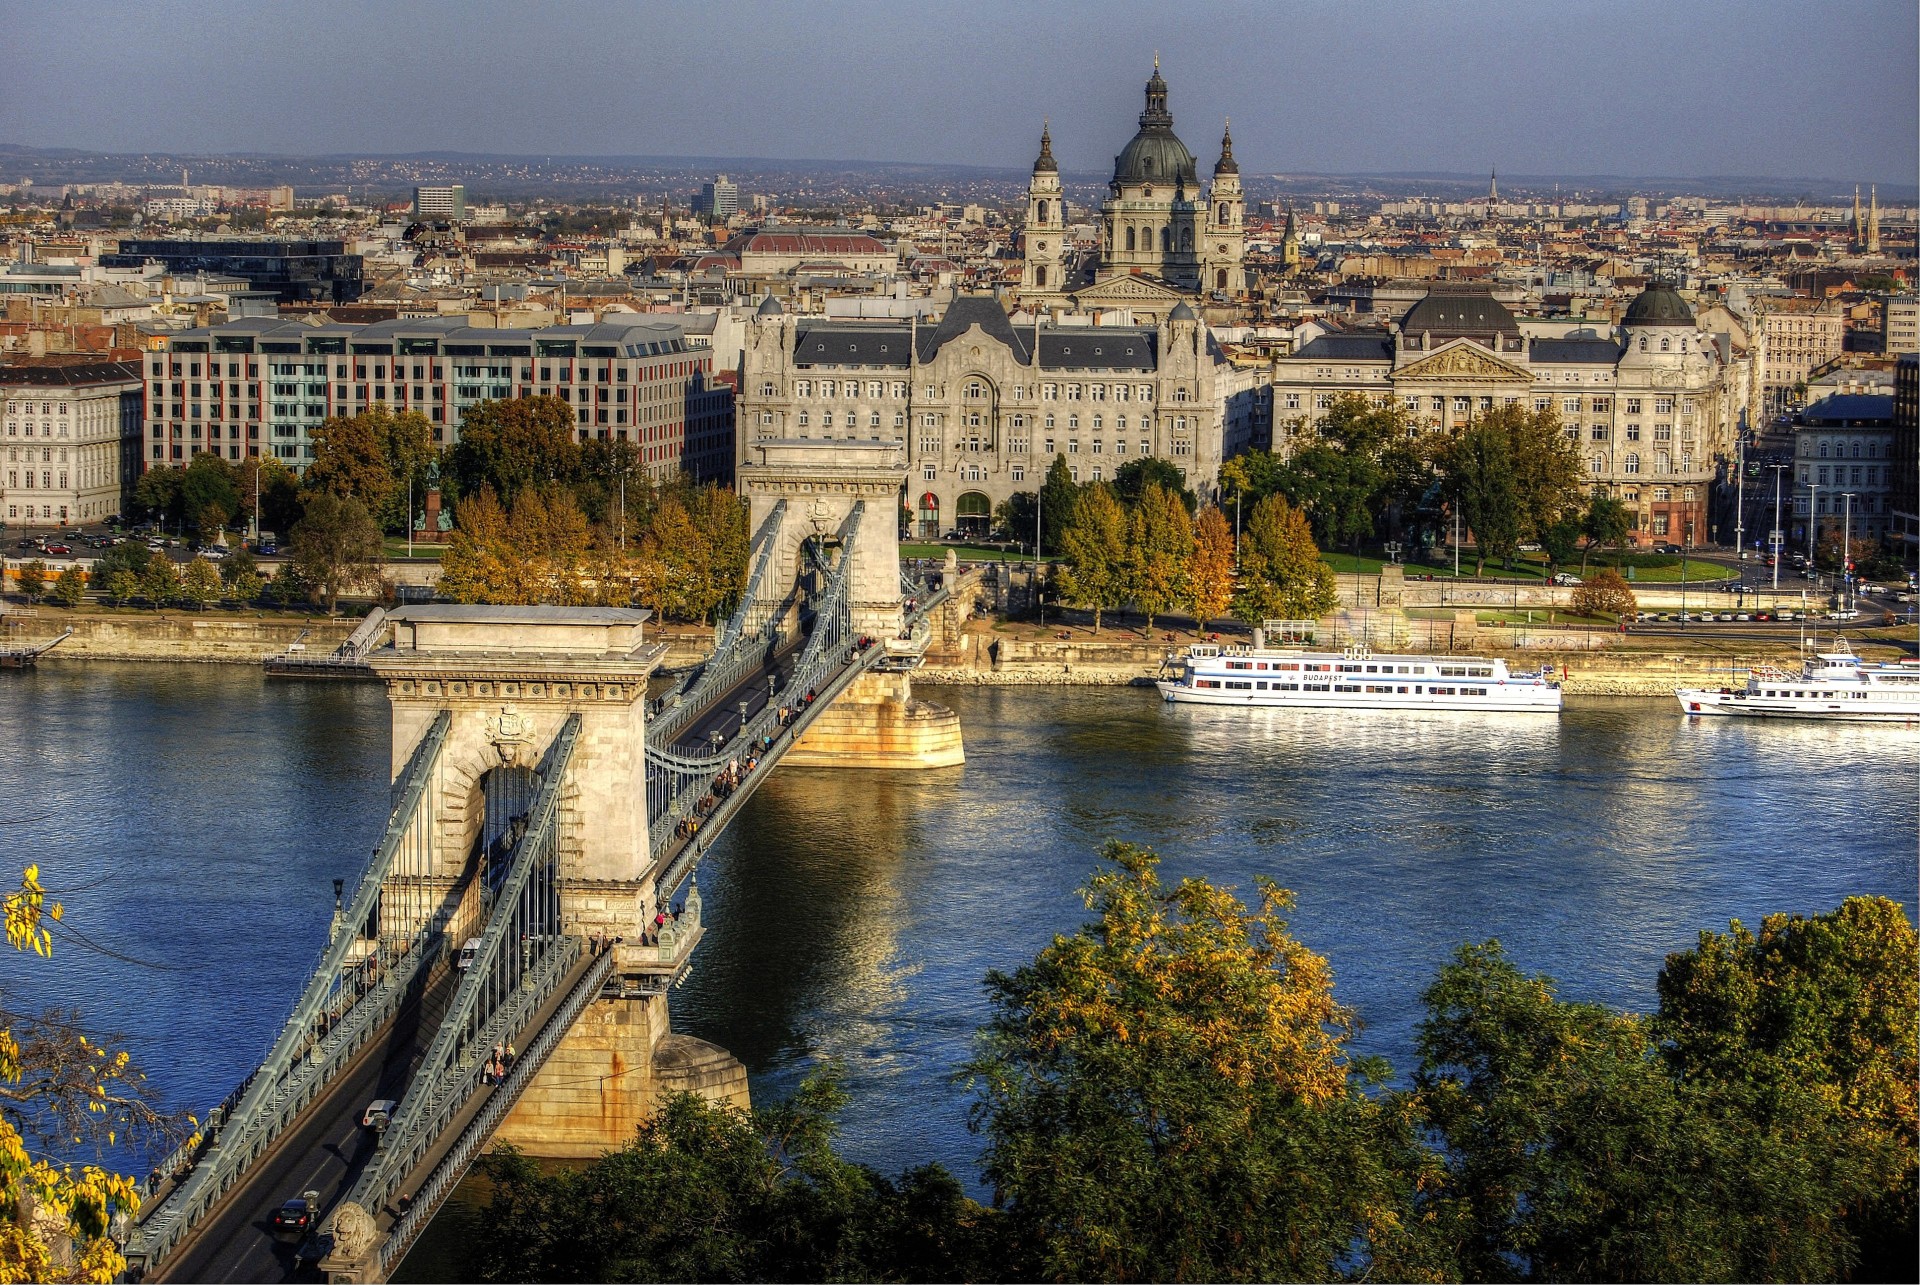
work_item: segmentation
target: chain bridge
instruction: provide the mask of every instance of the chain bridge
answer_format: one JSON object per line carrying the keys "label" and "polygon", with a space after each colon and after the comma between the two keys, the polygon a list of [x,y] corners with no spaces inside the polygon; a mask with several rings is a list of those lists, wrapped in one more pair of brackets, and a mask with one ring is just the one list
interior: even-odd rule
{"label": "chain bridge", "polygon": [[[746,587],[705,661],[667,685],[656,673],[666,648],[644,637],[645,610],[431,605],[396,610],[364,660],[387,686],[392,716],[392,814],[350,893],[339,881],[330,939],[260,1065],[208,1118],[202,1135],[162,1164],[125,1248],[136,1280],[282,1280],[314,1262],[335,1282],[386,1280],[476,1157],[497,1137],[540,1156],[586,1157],[623,1144],[663,1095],[683,1089],[744,1103],[746,1072],[725,1050],[670,1030],[667,997],[704,934],[696,869],[710,843],[779,762],[916,767],[962,761],[958,724],[950,712],[912,700],[908,681],[951,580],[936,587],[902,578],[895,532],[906,466],[896,443],[768,442],[740,473],[753,533]],[[284,1200],[312,1193],[313,1235],[275,1234],[271,1219]],[[365,1120],[373,1102],[387,1102],[384,1123]]]}

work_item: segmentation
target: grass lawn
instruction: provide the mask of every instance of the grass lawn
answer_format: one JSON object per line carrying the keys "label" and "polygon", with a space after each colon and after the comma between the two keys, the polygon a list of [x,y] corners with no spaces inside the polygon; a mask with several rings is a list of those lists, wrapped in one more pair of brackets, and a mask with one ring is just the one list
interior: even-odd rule
{"label": "grass lawn", "polygon": [[384,555],[388,560],[405,559],[410,556],[416,559],[438,560],[443,556],[445,546],[425,543],[417,541],[413,544],[413,553],[409,555],[407,541],[403,538],[389,537],[384,537],[383,546]]}
{"label": "grass lawn", "polygon": [[946,552],[951,549],[961,561],[993,562],[1030,562],[1032,556],[990,545],[956,544],[933,542],[901,542],[899,549],[901,558],[925,558],[938,562],[944,560]]}

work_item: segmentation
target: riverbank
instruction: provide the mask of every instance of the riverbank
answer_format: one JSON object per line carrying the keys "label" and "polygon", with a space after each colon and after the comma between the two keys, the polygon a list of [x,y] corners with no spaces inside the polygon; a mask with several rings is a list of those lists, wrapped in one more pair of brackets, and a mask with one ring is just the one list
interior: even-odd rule
{"label": "riverbank", "polygon": [[[356,616],[327,617],[301,613],[68,609],[44,605],[24,610],[11,604],[3,619],[7,642],[25,644],[54,638],[70,627],[74,633],[40,660],[40,664],[107,661],[164,662],[257,665],[299,643],[307,657],[324,657],[336,649],[360,622]],[[713,630],[703,626],[676,626],[648,633],[670,647],[663,664],[669,668],[698,662],[712,648]]]}

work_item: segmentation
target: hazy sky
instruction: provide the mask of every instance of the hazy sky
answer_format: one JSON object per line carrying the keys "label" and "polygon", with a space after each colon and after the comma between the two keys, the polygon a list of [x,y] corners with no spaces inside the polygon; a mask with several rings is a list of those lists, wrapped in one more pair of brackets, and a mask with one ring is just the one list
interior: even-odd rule
{"label": "hazy sky", "polygon": [[1025,2],[622,3],[617,0],[303,0],[299,3],[0,1],[0,142],[124,151],[401,153],[415,151],[902,160],[1013,166],[1031,163],[1042,116],[1052,117],[1056,154],[1068,170],[1105,170],[1132,132],[1154,51],[1160,52],[1178,130],[1208,169],[1224,115],[1233,117],[1237,155],[1248,173],[1405,171],[1810,177],[1913,184],[1917,168],[1915,0],[1575,0],[1408,2],[1381,0],[1277,0],[1244,4]]}

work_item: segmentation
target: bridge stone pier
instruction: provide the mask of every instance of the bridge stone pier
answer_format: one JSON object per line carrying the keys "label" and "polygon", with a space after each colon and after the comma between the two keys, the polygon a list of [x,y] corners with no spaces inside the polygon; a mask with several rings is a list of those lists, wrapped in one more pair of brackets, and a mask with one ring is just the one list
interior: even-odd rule
{"label": "bridge stone pier", "polygon": [[[850,587],[853,630],[884,642],[895,639],[902,627],[903,598],[899,570],[898,515],[908,477],[903,443],[776,439],[751,443],[748,462],[738,470],[737,486],[749,503],[749,528],[757,532],[770,517],[778,522],[768,572],[759,582],[757,609],[776,615],[793,610],[795,586],[812,574],[805,548],[809,541],[828,542],[858,502],[865,504]],[[960,765],[965,757],[958,715],[946,707],[915,699],[905,671],[865,673],[827,708],[783,760],[797,766],[920,768]]]}
{"label": "bridge stone pier", "polygon": [[[580,1014],[496,1133],[536,1157],[583,1157],[620,1147],[665,1094],[684,1088],[744,1105],[748,1086],[742,1064],[714,1045],[671,1033],[666,992],[698,938],[698,889],[690,893],[688,927],[666,961],[658,945],[643,945],[658,910],[646,806],[645,728],[647,681],[667,649],[643,640],[644,609],[430,605],[394,612],[391,645],[371,652],[367,661],[387,686],[392,713],[392,764],[396,781],[443,710],[451,716],[425,808],[433,826],[437,881],[450,890],[479,854],[479,864],[510,847],[534,794],[543,757],[571,715],[580,721],[557,804],[559,903],[564,930],[575,937],[618,943],[609,984]],[[484,922],[485,877],[471,881],[462,910],[473,922]]]}

